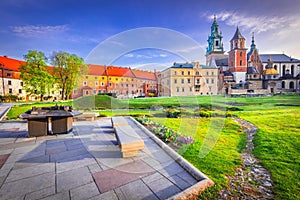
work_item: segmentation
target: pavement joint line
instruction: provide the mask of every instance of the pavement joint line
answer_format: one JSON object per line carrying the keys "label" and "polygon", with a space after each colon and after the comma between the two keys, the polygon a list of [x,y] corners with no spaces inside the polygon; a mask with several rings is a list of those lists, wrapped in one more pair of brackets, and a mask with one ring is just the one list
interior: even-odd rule
{"label": "pavement joint line", "polygon": [[[140,179],[145,185],[154,195],[155,197],[156,195],[157,199],[160,199],[158,195],[157,197],[157,194],[147,185],[149,184],[146,184],[144,180],[142,178]],[[158,171],[158,173],[159,173],[159,172]]]}

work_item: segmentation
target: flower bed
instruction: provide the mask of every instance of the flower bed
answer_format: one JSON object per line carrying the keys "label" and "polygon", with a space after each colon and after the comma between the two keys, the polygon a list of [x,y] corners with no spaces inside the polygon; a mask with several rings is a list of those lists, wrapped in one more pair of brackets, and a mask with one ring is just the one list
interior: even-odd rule
{"label": "flower bed", "polygon": [[177,148],[181,147],[183,145],[194,143],[194,140],[192,136],[184,136],[179,132],[173,131],[173,130],[158,123],[152,121],[150,118],[146,117],[139,117],[135,119],[138,121],[142,124],[152,132],[156,135],[162,140],[167,143],[169,143],[173,145]]}

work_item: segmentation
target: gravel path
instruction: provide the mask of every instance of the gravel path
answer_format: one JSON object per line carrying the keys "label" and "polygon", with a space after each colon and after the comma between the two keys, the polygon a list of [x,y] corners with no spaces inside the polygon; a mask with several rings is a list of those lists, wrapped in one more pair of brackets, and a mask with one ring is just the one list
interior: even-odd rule
{"label": "gravel path", "polygon": [[244,120],[238,118],[234,118],[235,121],[241,125],[244,130],[247,134],[247,139],[246,150],[241,154],[242,160],[242,165],[236,169],[234,176],[227,176],[228,182],[228,190],[220,190],[218,199],[273,199],[274,195],[272,191],[272,186],[273,184],[268,171],[260,165],[260,162],[256,159],[252,153],[253,149],[254,149],[253,138],[257,131],[257,127],[250,123]]}

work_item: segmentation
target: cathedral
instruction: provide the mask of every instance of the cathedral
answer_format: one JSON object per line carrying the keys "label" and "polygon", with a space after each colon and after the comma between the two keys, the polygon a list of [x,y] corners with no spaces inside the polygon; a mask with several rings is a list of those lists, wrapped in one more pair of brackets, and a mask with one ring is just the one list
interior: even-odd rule
{"label": "cathedral", "polygon": [[238,26],[230,42],[230,49],[226,54],[225,52],[222,39],[223,37],[215,16],[211,28],[211,32],[207,39],[208,45],[206,51],[206,65],[216,64],[219,70],[218,93],[232,95],[263,95],[273,93],[283,93],[300,92],[300,60],[288,56],[284,54],[260,54],[256,46],[254,38],[254,33],[252,33],[252,40],[249,50],[246,45],[246,39],[241,33]]}

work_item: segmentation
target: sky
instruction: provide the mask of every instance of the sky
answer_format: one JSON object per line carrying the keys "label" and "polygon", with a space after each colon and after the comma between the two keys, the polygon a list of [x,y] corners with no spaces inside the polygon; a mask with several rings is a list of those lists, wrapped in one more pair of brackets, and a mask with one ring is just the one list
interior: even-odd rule
{"label": "sky", "polygon": [[231,0],[114,0],[0,0],[0,55],[22,60],[29,50],[43,51],[49,58],[53,52],[63,51],[74,54],[85,59],[86,63],[121,66],[151,70],[160,70],[165,67],[169,67],[175,62],[183,62],[198,61],[205,65],[205,52],[207,45],[207,41],[214,15],[216,15],[219,27],[222,32],[225,51],[229,51],[229,42],[238,26],[242,34],[246,39],[246,46],[250,48],[252,31],[254,32],[256,45],[260,53],[284,53],[300,60],[300,0],[255,0],[249,1]]}

